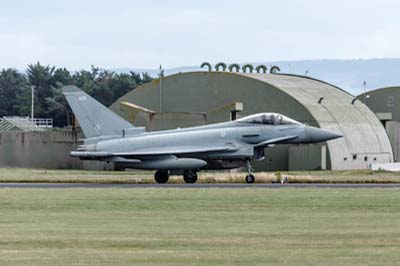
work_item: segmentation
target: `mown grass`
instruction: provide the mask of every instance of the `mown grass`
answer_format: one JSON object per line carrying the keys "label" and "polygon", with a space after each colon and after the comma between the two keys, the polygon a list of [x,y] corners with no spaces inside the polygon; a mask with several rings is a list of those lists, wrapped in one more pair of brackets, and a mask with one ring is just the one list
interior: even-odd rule
{"label": "mown grass", "polygon": [[[111,171],[61,170],[32,169],[16,168],[0,168],[0,182],[13,182],[40,183],[40,182],[63,183],[154,183],[153,171],[127,171],[123,172]],[[352,171],[304,171],[282,172],[261,172],[255,173],[256,178],[256,182],[265,183],[279,182],[283,177],[288,177],[289,182],[294,183],[400,183],[400,174],[396,173],[379,171],[375,172],[367,170],[354,170]],[[200,172],[198,182],[207,183],[243,183],[246,173],[240,172],[213,171],[211,172]],[[183,183],[182,176],[171,176],[169,183]]]}
{"label": "mown grass", "polygon": [[133,189],[113,188],[109,189],[0,189],[0,265],[308,265],[400,265],[400,189],[255,189]]}

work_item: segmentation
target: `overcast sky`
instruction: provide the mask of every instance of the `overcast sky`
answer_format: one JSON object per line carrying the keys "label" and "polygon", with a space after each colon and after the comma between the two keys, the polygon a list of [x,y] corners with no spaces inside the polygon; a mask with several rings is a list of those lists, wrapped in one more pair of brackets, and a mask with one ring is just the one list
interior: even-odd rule
{"label": "overcast sky", "polygon": [[286,0],[242,1],[228,0],[174,1],[74,0],[54,0],[16,1],[0,0],[0,68],[9,67],[24,69],[27,64],[36,62],[76,69],[89,68],[92,64],[106,68],[124,67],[135,68],[156,68],[161,64],[166,68],[199,64],[204,61],[217,62],[256,62],[281,60],[369,58],[400,57],[400,0]]}

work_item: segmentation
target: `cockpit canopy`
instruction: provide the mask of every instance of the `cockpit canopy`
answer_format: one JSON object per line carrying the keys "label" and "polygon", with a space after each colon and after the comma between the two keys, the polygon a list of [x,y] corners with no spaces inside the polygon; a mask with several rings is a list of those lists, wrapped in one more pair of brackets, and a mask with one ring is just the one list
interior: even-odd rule
{"label": "cockpit canopy", "polygon": [[259,113],[261,114],[256,114],[244,117],[237,120],[238,122],[247,123],[259,124],[274,125],[289,125],[300,124],[300,123],[281,114],[275,113]]}

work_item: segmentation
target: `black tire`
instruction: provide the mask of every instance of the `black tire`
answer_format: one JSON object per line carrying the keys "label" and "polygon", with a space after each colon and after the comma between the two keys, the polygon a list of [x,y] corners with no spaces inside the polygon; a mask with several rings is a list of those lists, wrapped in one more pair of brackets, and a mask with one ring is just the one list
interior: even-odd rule
{"label": "black tire", "polygon": [[247,175],[245,179],[246,183],[250,184],[255,182],[255,178],[254,175],[250,174],[248,175]]}
{"label": "black tire", "polygon": [[187,183],[196,183],[196,182],[198,178],[197,173],[194,171],[192,171],[188,170],[190,171],[185,171],[183,177],[183,178],[186,184]]}
{"label": "black tire", "polygon": [[163,184],[168,182],[169,178],[169,172],[165,170],[160,170],[156,171],[156,172],[154,177],[156,182],[160,184]]}

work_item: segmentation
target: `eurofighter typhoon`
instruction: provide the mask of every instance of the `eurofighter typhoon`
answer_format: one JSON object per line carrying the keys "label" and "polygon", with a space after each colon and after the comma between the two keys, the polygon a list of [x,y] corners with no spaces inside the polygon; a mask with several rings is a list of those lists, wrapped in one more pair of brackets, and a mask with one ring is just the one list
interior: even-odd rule
{"label": "eurofighter typhoon", "polygon": [[155,182],[160,183],[167,183],[170,174],[182,174],[185,183],[195,183],[197,179],[197,172],[204,170],[232,169],[242,167],[246,167],[248,171],[244,181],[252,184],[255,180],[250,163],[252,159],[263,160],[265,149],[276,144],[293,144],[322,142],[338,138],[343,136],[327,131],[302,124],[281,114],[275,113],[261,113],[252,115],[233,121],[179,129],[150,132],[146,132],[144,127],[135,127],[75,86],[64,86],[63,92],[79,123],[85,136],[84,145],[79,146],[78,151],[72,151],[70,155],[85,160],[96,160],[116,163],[121,167],[126,168],[155,170]]}

